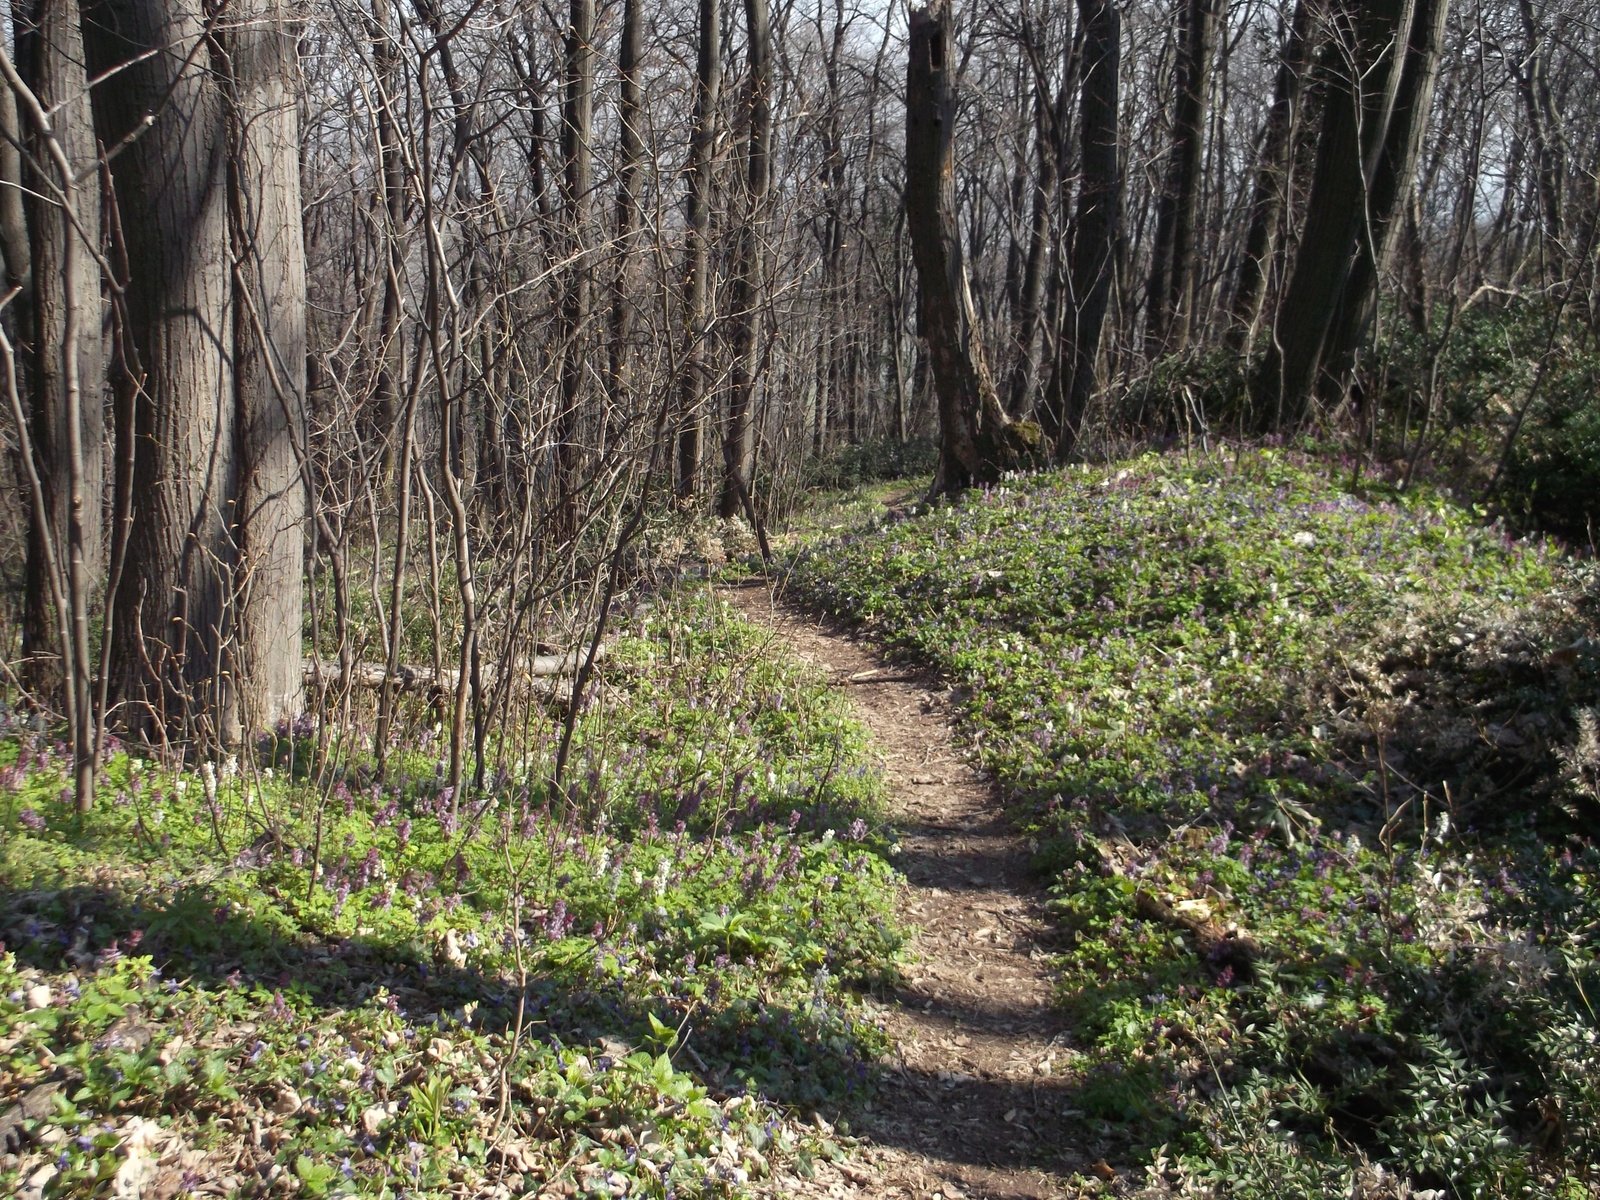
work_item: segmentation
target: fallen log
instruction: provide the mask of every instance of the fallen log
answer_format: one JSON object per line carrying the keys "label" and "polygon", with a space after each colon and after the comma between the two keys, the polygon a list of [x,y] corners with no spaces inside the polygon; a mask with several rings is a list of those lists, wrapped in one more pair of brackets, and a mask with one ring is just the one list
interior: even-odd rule
{"label": "fallen log", "polygon": [[928,671],[911,671],[905,670],[895,671],[890,668],[876,668],[871,670],[855,673],[845,677],[842,682],[852,685],[890,683],[926,683],[932,673]]}
{"label": "fallen log", "polygon": [[[431,666],[401,664],[391,678],[384,663],[356,663],[351,666],[350,683],[352,687],[381,688],[389,678],[400,691],[434,687],[446,691],[455,690],[460,678],[459,669],[443,668],[436,672]],[[562,655],[540,655],[513,660],[510,667],[514,680],[544,681],[576,673],[586,651],[574,650]],[[308,683],[325,682],[336,687],[343,681],[339,662],[306,658],[303,663],[303,680]],[[485,662],[480,669],[484,687],[493,687],[498,677],[499,664]],[[596,653],[596,663],[604,659],[606,646],[601,644]],[[553,684],[541,683],[544,689],[552,688]]]}
{"label": "fallen log", "polygon": [[1225,929],[1210,917],[1208,906],[1197,904],[1193,907],[1172,905],[1141,887],[1135,894],[1135,911],[1140,917],[1186,931],[1195,940],[1204,965],[1215,978],[1227,970],[1230,980],[1247,983],[1254,981],[1254,963],[1263,956],[1263,948],[1244,932],[1236,928]]}

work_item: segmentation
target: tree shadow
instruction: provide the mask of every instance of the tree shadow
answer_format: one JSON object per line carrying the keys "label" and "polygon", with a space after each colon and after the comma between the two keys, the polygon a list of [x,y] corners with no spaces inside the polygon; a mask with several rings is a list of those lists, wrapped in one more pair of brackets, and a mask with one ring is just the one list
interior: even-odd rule
{"label": "tree shadow", "polygon": [[1162,1130],[1175,1127],[1175,1119],[1163,1097],[1167,1082],[1153,1069],[1147,1071],[1037,1077],[1027,1082],[993,1078],[977,1078],[959,1070],[940,1072],[908,1070],[887,1073],[877,1098],[861,1115],[861,1129],[875,1141],[958,1165],[986,1169],[1047,1171],[1063,1175],[1086,1170],[1095,1161],[1132,1162],[1143,1147],[1161,1139]]}
{"label": "tree shadow", "polygon": [[715,1098],[753,1092],[780,1104],[805,1108],[854,1104],[869,1092],[871,1036],[849,1012],[818,1001],[734,998],[728,1003],[706,1002],[721,989],[691,989],[681,976],[633,986],[581,969],[533,968],[522,983],[512,972],[462,967],[440,959],[416,936],[386,940],[361,938],[332,941],[295,927],[283,913],[254,913],[199,885],[180,889],[158,905],[130,896],[115,887],[87,885],[40,891],[0,891],[0,949],[60,985],[69,975],[82,984],[126,955],[146,956],[169,979],[212,990],[243,989],[290,994],[328,1019],[379,1000],[413,1029],[466,1019],[485,1033],[508,1033],[520,1025],[525,1037],[583,1051],[599,1064],[643,1048],[660,1048],[657,1022],[680,1032],[673,1065],[697,1076]]}

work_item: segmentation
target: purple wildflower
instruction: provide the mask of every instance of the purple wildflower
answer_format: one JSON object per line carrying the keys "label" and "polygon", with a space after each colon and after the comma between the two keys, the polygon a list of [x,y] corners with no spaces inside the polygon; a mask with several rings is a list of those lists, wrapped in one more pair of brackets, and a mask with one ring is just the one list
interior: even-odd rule
{"label": "purple wildflower", "polygon": [[567,925],[566,918],[566,900],[557,898],[546,921],[545,932],[551,941],[560,940],[565,934]]}

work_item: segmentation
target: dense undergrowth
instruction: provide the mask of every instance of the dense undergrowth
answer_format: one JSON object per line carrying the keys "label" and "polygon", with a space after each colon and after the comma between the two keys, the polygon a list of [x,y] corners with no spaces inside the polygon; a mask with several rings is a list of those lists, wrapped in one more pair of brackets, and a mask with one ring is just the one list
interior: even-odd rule
{"label": "dense undergrowth", "polygon": [[808,461],[804,478],[805,487],[830,493],[933,472],[938,464],[938,443],[932,436],[916,436],[903,441],[897,438],[885,437],[843,447],[828,455]]}
{"label": "dense undergrowth", "polygon": [[399,749],[382,784],[359,737],[325,745],[311,720],[263,740],[251,755],[181,768],[113,744],[101,770],[102,805],[82,819],[71,808],[64,748],[12,721],[0,746],[0,1108],[22,1101],[0,1120],[0,1190],[38,1196],[189,1192],[410,1195],[518,1193],[683,1196],[724,1193],[781,1159],[803,1172],[811,1155],[840,1153],[829,1126],[795,1118],[857,1095],[885,1035],[853,1003],[854,989],[892,973],[900,938],[889,907],[893,875],[880,854],[878,779],[865,763],[863,732],[821,682],[773,652],[756,632],[702,593],[641,606],[605,662],[606,704],[586,706],[563,785],[549,783],[560,714],[535,710],[485,793],[450,794],[436,730]]}
{"label": "dense undergrowth", "polygon": [[1447,1196],[1587,1195],[1600,1137],[1599,980],[1591,938],[1600,924],[1600,853],[1587,836],[1597,812],[1600,595],[1593,566],[1485,526],[1438,494],[1349,493],[1292,454],[1233,452],[1209,460],[1164,455],[1028,478],[814,545],[796,560],[792,584],[815,602],[866,624],[889,644],[938,664],[960,689],[975,750],[1003,782],[1048,874],[1064,938],[1062,993],[1080,1039],[1078,1108],[1127,1137],[1169,1184],[1235,1195],[1395,1195],[1432,1188]]}

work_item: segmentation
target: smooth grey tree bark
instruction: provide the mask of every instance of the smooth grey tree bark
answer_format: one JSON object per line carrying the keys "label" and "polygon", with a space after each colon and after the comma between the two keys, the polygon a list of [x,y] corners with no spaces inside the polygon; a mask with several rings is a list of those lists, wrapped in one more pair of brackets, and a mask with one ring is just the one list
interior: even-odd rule
{"label": "smooth grey tree bark", "polygon": [[615,228],[617,260],[612,286],[608,367],[609,428],[619,424],[628,408],[629,372],[635,312],[632,291],[636,279],[640,222],[644,116],[640,73],[643,35],[642,0],[624,0],[618,55],[619,89],[618,157],[616,171]]}
{"label": "smooth grey tree bark", "polygon": [[580,258],[570,267],[563,291],[559,336],[562,348],[560,402],[556,433],[559,484],[558,527],[564,536],[570,536],[577,527],[577,495],[582,471],[579,420],[585,393],[587,332],[592,302],[593,268],[586,252],[591,220],[593,95],[595,66],[594,34],[595,0],[572,0],[566,37],[564,98],[561,137],[564,165],[564,196],[571,249]]}
{"label": "smooth grey tree bark", "polygon": [[20,149],[22,136],[15,98],[9,87],[0,88],[0,252],[4,257],[3,283],[6,290],[16,286],[18,294],[7,308],[5,318],[13,323],[12,328],[29,327],[27,311],[31,298],[31,256],[23,197],[23,179]]}
{"label": "smooth grey tree bark", "polygon": [[[401,381],[403,374],[403,350],[400,335],[405,264],[406,190],[405,169],[395,108],[400,88],[398,48],[389,27],[389,0],[372,0],[370,32],[377,92],[376,117],[380,164],[379,178],[382,226],[384,281],[372,398],[376,415],[372,434],[381,446],[381,474],[386,481],[393,479],[394,446],[405,438],[404,431],[397,427]],[[395,481],[401,489],[409,488],[409,480],[402,475]]]}
{"label": "smooth grey tree bark", "polygon": [[1327,339],[1318,384],[1318,398],[1327,409],[1342,403],[1350,387],[1356,356],[1376,317],[1378,281],[1391,263],[1404,225],[1404,210],[1410,206],[1419,158],[1432,107],[1439,60],[1449,8],[1448,0],[1416,0],[1400,80],[1383,144],[1366,197],[1366,218],[1357,232],[1354,256]]}
{"label": "smooth grey tree bark", "polygon": [[1035,111],[1035,144],[1038,163],[1033,186],[1028,248],[1019,285],[1016,336],[1017,355],[1008,388],[1011,412],[1026,413],[1033,398],[1040,357],[1038,346],[1047,262],[1051,238],[1052,212],[1055,204],[1061,158],[1062,128],[1068,116],[1067,102],[1074,66],[1069,53],[1068,66],[1053,107],[1041,72],[1036,80]]}
{"label": "smooth grey tree bark", "polygon": [[295,24],[283,0],[236,0],[231,19],[218,33],[225,60],[229,115],[230,182],[238,493],[236,515],[239,730],[262,730],[299,715],[302,703],[302,627],[307,489],[301,462],[305,451],[306,327],[306,271],[301,198],[297,96],[299,72]]}
{"label": "smooth grey tree bark", "polygon": [[1518,10],[1526,46],[1526,55],[1520,63],[1512,62],[1519,95],[1524,105],[1537,177],[1539,204],[1544,225],[1545,241],[1544,250],[1551,259],[1552,274],[1559,276],[1563,266],[1565,229],[1566,147],[1560,116],[1549,81],[1545,36],[1531,0],[1518,0]]}

